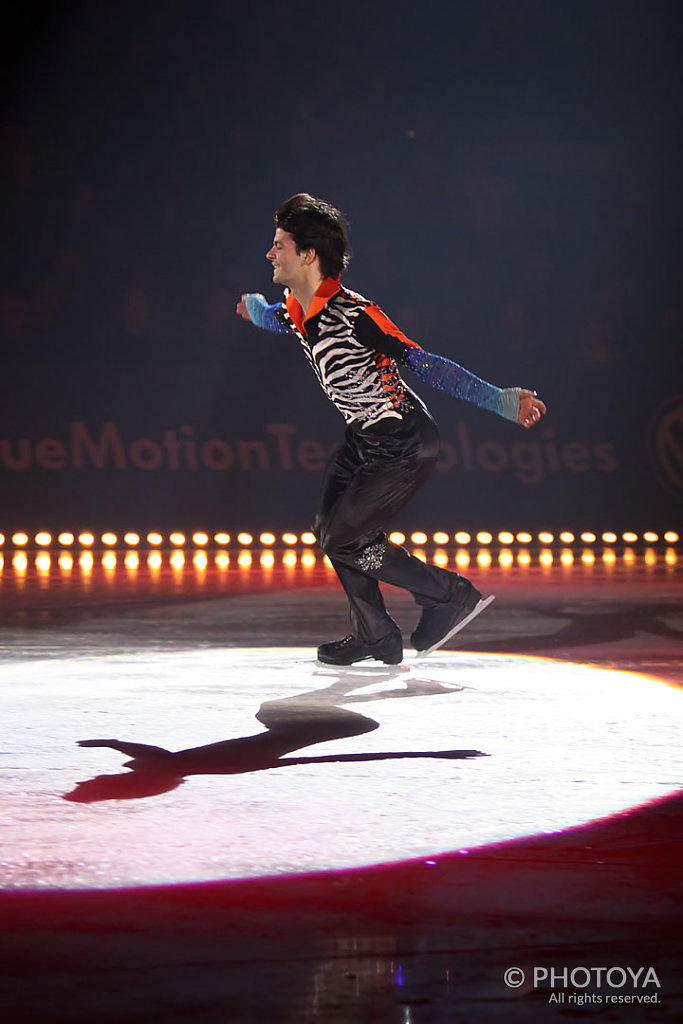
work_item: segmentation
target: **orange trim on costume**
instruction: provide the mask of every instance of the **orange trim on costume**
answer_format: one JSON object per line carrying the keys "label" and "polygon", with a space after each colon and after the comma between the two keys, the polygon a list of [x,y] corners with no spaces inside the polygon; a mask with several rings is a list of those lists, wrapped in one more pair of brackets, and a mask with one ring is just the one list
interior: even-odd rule
{"label": "orange trim on costume", "polygon": [[405,344],[421,350],[421,346],[407,337],[386,315],[376,304],[371,304],[365,308],[365,312],[380,328],[384,333],[397,338]]}
{"label": "orange trim on costume", "polygon": [[390,400],[396,409],[399,405],[403,397],[402,379],[396,374],[392,360],[387,356],[379,352],[374,352],[374,359],[380,383],[384,391],[386,391]]}
{"label": "orange trim on costume", "polygon": [[305,315],[300,304],[290,292],[286,299],[285,304],[288,313],[299,331],[305,336],[305,322],[319,314],[332,296],[341,290],[339,280],[329,277],[324,279],[318,288]]}

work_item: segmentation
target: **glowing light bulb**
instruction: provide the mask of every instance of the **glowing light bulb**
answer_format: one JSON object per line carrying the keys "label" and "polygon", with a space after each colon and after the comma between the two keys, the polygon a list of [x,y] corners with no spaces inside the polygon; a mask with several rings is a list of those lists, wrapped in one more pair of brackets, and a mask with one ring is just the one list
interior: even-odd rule
{"label": "glowing light bulb", "polygon": [[442,531],[437,531],[433,536],[433,543],[440,545],[444,545],[448,544],[450,539],[449,534]]}
{"label": "glowing light bulb", "polygon": [[559,536],[562,543],[567,544],[572,544],[575,540],[575,536],[572,532],[568,531],[562,531]]}
{"label": "glowing light bulb", "polygon": [[275,543],[276,539],[275,535],[270,532],[265,532],[260,535],[259,539],[261,544],[265,546],[271,546]]}
{"label": "glowing light bulb", "polygon": [[227,546],[230,542],[230,535],[225,532],[219,532],[215,534],[214,539],[215,543],[221,546]]}
{"label": "glowing light bulb", "polygon": [[117,535],[113,533],[107,532],[102,535],[101,540],[104,545],[110,547],[116,545],[118,540]]}
{"label": "glowing light bulb", "polygon": [[518,532],[516,538],[518,543],[526,545],[531,543],[533,538],[531,534],[527,532],[523,531],[522,532]]}
{"label": "glowing light bulb", "polygon": [[[153,546],[158,546],[162,544],[163,540],[162,535],[157,532],[150,532],[147,536],[147,543]],[[149,565],[149,559],[148,562]]]}
{"label": "glowing light bulb", "polygon": [[52,543],[52,538],[51,534],[45,531],[41,531],[35,535],[35,543],[40,546],[48,546]]}
{"label": "glowing light bulb", "polygon": [[313,545],[317,543],[317,540],[315,536],[312,532],[304,532],[301,536],[301,542],[305,545]]}
{"label": "glowing light bulb", "polygon": [[455,535],[455,540],[458,545],[468,545],[471,541],[471,536],[468,532],[464,531],[458,531]]}
{"label": "glowing light bulb", "polygon": [[298,540],[298,535],[291,533],[284,533],[282,536],[282,540],[285,545],[291,546],[297,544]]}
{"label": "glowing light bulb", "polygon": [[12,537],[12,543],[17,547],[19,547],[27,545],[29,539],[27,534],[23,532],[15,532]]}
{"label": "glowing light bulb", "polygon": [[554,541],[554,536],[552,533],[545,531],[539,533],[538,538],[539,542],[545,545],[552,544]]}
{"label": "glowing light bulb", "polygon": [[207,545],[209,541],[209,537],[205,532],[201,531],[193,532],[192,539],[193,543],[197,546],[202,547]]}
{"label": "glowing light bulb", "polygon": [[581,532],[580,538],[583,543],[590,544],[595,543],[596,539],[596,534],[592,532],[588,531]]}
{"label": "glowing light bulb", "polygon": [[424,532],[420,531],[416,531],[411,534],[410,539],[412,543],[419,545],[423,545],[427,543],[427,536]]}
{"label": "glowing light bulb", "polygon": [[389,534],[389,539],[391,543],[398,545],[403,545],[406,540],[405,534],[399,531],[394,531]]}
{"label": "glowing light bulb", "polygon": [[514,534],[508,531],[503,531],[498,534],[498,542],[504,545],[511,545],[514,541]]}
{"label": "glowing light bulb", "polygon": [[93,534],[87,531],[79,534],[78,539],[79,544],[84,547],[91,547],[94,543],[95,539]]}
{"label": "glowing light bulb", "polygon": [[140,537],[138,533],[132,532],[127,532],[124,536],[124,541],[126,545],[131,546],[137,546],[140,542]]}
{"label": "glowing light bulb", "polygon": [[242,532],[238,534],[237,539],[238,543],[243,546],[250,546],[253,542],[253,537],[250,533]]}
{"label": "glowing light bulb", "polygon": [[74,542],[74,534],[69,532],[63,532],[58,535],[58,543],[63,546],[71,546]]}

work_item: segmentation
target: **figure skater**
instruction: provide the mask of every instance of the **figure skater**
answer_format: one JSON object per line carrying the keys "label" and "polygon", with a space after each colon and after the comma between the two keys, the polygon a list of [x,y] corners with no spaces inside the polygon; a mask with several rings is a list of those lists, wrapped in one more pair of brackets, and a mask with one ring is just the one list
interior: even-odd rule
{"label": "figure skater", "polygon": [[402,632],[387,610],[378,583],[388,583],[408,590],[423,612],[410,640],[417,650],[427,654],[444,644],[489,604],[469,580],[456,573],[425,563],[389,540],[385,528],[423,484],[435,466],[439,448],[438,428],[424,404],[403,380],[399,368],[408,368],[427,383],[529,428],[535,425],[547,410],[534,391],[517,388],[499,388],[485,382],[454,362],[426,351],[405,336],[375,303],[345,288],[339,280],[349,260],[347,224],[342,213],[327,202],[302,192],[289,198],[276,212],[274,241],[266,256],[273,268],[273,282],[285,288],[285,301],[269,305],[260,293],[242,294],[236,313],[263,329],[298,338],[322,388],[346,420],[345,439],[324,472],[319,507],[313,530],[323,551],[327,554],[349,599],[352,634],[319,646],[318,659],[325,664],[346,665],[369,659],[397,665],[403,658]]}

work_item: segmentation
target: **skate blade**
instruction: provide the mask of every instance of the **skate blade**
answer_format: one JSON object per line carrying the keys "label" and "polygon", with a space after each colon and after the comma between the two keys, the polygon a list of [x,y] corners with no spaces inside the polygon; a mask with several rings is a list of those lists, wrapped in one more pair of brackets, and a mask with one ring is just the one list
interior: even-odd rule
{"label": "skate blade", "polygon": [[411,672],[408,664],[386,664],[379,662],[370,663],[358,662],[345,666],[337,666],[327,663],[321,662],[316,659],[313,663],[316,675],[347,676],[366,677],[370,683],[376,677],[381,679],[408,674]]}
{"label": "skate blade", "polygon": [[450,639],[471,622],[493,602],[495,595],[491,595],[479,602],[467,616],[455,625],[443,638],[426,650],[417,653],[417,657],[424,657],[443,646]]}

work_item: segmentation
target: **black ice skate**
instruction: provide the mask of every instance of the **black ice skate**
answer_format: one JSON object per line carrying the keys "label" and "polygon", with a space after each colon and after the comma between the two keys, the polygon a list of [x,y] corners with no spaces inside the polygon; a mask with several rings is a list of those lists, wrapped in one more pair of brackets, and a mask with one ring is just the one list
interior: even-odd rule
{"label": "black ice skate", "polygon": [[339,640],[322,644],[318,649],[318,660],[324,664],[339,665],[350,665],[356,662],[372,659],[388,664],[399,664],[402,660],[403,654],[401,634],[397,632],[391,632],[379,640],[371,643],[367,643],[351,635]]}

